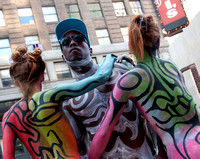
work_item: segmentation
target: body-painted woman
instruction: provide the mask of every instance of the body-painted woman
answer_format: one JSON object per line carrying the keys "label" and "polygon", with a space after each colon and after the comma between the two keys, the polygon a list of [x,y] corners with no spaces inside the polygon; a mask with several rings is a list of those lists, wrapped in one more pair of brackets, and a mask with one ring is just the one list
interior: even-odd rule
{"label": "body-painted woman", "polygon": [[116,84],[112,95],[110,98],[110,106],[105,117],[104,121],[93,139],[89,155],[89,158],[97,158],[101,152],[95,151],[95,145],[97,145],[103,149],[109,139],[111,133],[120,116],[124,109],[124,105],[129,99],[133,101],[152,127],[160,137],[165,147],[169,159],[189,158],[194,159],[198,159],[200,155],[200,108],[195,103],[192,96],[191,96],[186,87],[181,72],[172,62],[159,59],[155,55],[156,48],[158,49],[160,40],[159,29],[153,20],[152,16],[147,16],[139,15],[134,17],[131,21],[129,29],[129,47],[131,52],[136,56],[137,64],[132,70],[121,76]]}
{"label": "body-painted woman", "polygon": [[10,159],[15,158],[15,144],[16,138],[19,138],[25,146],[33,158],[73,158],[77,159],[81,157],[78,151],[77,144],[71,127],[67,119],[62,114],[61,105],[64,100],[83,94],[91,90],[105,82],[110,76],[115,58],[111,55],[108,55],[101,68],[92,76],[84,80],[74,83],[62,84],[58,85],[51,89],[45,91],[41,91],[41,84],[44,79],[44,74],[45,64],[41,57],[41,50],[38,48],[32,52],[27,52],[26,47],[20,45],[12,55],[13,63],[10,68],[10,73],[16,84],[20,89],[24,97],[11,107],[5,114],[2,122],[3,136],[3,159]]}

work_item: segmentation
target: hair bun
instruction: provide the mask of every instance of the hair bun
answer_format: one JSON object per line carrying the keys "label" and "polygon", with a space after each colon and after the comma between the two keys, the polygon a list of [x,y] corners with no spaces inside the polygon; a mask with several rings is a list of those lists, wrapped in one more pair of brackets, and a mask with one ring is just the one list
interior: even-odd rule
{"label": "hair bun", "polygon": [[18,46],[12,54],[11,57],[14,62],[16,62],[20,60],[23,55],[27,52],[27,47],[25,45],[21,45],[19,46]]}
{"label": "hair bun", "polygon": [[35,61],[39,60],[40,59],[41,59],[42,50],[39,48],[37,48],[32,51],[27,53],[29,57],[29,58]]}
{"label": "hair bun", "polygon": [[37,56],[38,54],[40,56],[42,54],[42,50],[40,48],[36,48],[32,53],[32,54]]}

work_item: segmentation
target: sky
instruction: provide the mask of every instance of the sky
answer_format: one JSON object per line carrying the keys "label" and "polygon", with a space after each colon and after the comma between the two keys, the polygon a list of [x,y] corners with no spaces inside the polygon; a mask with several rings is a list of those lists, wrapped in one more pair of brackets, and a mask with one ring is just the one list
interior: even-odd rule
{"label": "sky", "polygon": [[200,10],[200,1],[198,0],[187,0],[184,2],[183,3],[185,10],[185,11],[187,15],[189,20],[192,20],[195,16]]}

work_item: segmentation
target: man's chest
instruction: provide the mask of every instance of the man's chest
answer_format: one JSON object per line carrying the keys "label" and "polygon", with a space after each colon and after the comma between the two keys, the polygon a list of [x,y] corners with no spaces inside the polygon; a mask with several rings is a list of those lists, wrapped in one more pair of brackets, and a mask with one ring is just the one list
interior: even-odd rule
{"label": "man's chest", "polygon": [[89,92],[77,97],[64,102],[64,109],[71,110],[77,115],[80,116],[91,116],[91,114],[94,114],[100,112],[98,111],[105,112],[107,107],[109,104],[109,98],[112,92],[114,85],[109,85],[105,84],[107,85],[103,85]]}
{"label": "man's chest", "polygon": [[115,84],[120,76],[127,71],[123,68],[117,65],[116,64],[109,79],[107,82],[89,92],[77,97],[64,102],[64,108],[67,109],[73,109],[73,111],[82,111],[80,112],[89,111],[84,109],[90,109],[90,112],[92,109],[96,109],[96,107],[107,107],[108,105],[109,98],[111,94]]}

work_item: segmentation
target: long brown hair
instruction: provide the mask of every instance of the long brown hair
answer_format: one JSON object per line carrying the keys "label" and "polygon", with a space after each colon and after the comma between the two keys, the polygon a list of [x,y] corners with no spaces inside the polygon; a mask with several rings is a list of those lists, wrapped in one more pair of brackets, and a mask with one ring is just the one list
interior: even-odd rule
{"label": "long brown hair", "polygon": [[155,22],[153,21],[153,17],[150,15],[139,15],[135,16],[131,19],[128,34],[129,32],[129,42],[130,54],[134,54],[139,61],[142,61],[144,56],[144,49],[151,54],[152,54],[155,48],[154,47],[155,43],[158,43],[160,36],[159,29]]}
{"label": "long brown hair", "polygon": [[42,59],[41,55],[42,51],[40,48],[36,48],[35,50],[31,52],[27,52],[27,48],[25,45],[21,45],[16,48],[16,50],[12,53],[11,57],[13,61],[13,64],[11,65],[9,70],[10,72],[11,77],[16,80],[19,81],[22,88],[20,88],[24,97],[29,97],[31,92],[31,91],[36,83],[44,72],[45,68],[45,63]]}

